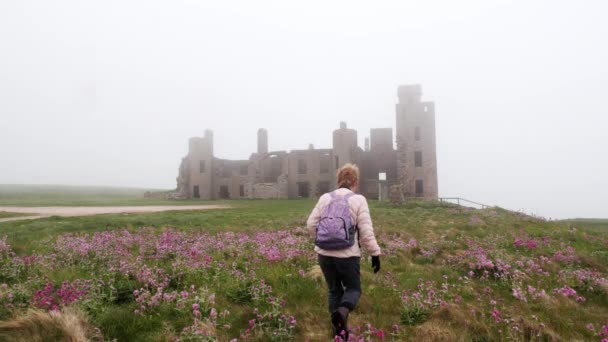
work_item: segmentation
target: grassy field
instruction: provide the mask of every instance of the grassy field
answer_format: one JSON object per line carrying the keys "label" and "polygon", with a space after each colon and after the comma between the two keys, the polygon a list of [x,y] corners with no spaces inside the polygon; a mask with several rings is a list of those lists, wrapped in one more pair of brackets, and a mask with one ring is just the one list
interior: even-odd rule
{"label": "grassy field", "polygon": [[28,216],[28,214],[18,213],[2,211],[0,211],[0,219],[6,218],[10,218],[24,216]]}
{"label": "grassy field", "polygon": [[[194,212],[178,211],[164,213],[41,219],[0,223],[0,319],[10,320],[34,306],[42,310],[76,308],[103,336],[103,340],[136,341],[204,340],[295,341],[330,341],[331,331],[326,308],[326,289],[317,267],[311,239],[302,228],[315,201],[291,200],[287,201],[233,201],[233,209]],[[396,207],[383,203],[369,202],[376,232],[383,251],[381,272],[373,274],[367,257],[361,263],[363,295],[349,322],[354,336],[376,340],[464,340],[468,341],[537,340],[601,340],[608,337],[608,230],[602,221],[549,222],[500,209],[468,210],[423,201]],[[141,199],[126,196],[119,200],[109,193],[107,203],[143,203]],[[61,203],[103,203],[102,199],[73,198]],[[35,199],[21,197],[22,204],[43,203]],[[4,197],[3,202],[13,204],[15,200]],[[49,194],[49,202],[58,196]]]}
{"label": "grassy field", "polygon": [[599,231],[602,232],[608,231],[608,219],[582,219],[574,219],[564,220],[564,223],[566,223],[576,227],[582,227],[586,229]]}
{"label": "grassy field", "polygon": [[12,185],[0,184],[0,206],[27,206],[31,207],[42,206],[105,206],[128,205],[148,205],[171,204],[176,205],[187,204],[191,204],[193,201],[173,201],[144,198],[144,193],[148,190],[154,191],[154,189],[126,188],[108,187],[49,185]]}
{"label": "grassy field", "polygon": [[[306,212],[315,205],[313,201],[253,201],[216,201],[212,204],[229,203],[234,209],[191,211],[179,211],[179,206],[173,211],[155,213],[133,214],[114,214],[78,217],[54,217],[37,220],[29,220],[0,223],[0,236],[5,235],[11,241],[13,249],[20,253],[29,253],[45,246],[44,241],[65,233],[94,232],[126,228],[130,230],[135,230],[141,227],[152,227],[159,229],[170,227],[180,230],[201,230],[211,232],[234,231],[269,230],[287,229],[301,224],[306,220]],[[201,201],[188,201],[188,203],[209,203]]]}

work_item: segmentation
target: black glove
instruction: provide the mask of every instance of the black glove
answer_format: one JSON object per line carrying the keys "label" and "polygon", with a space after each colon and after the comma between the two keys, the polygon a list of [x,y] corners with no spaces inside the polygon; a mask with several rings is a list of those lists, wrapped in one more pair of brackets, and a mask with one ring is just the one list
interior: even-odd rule
{"label": "black glove", "polygon": [[374,271],[374,273],[377,273],[380,269],[380,260],[379,256],[373,256],[371,257],[372,263],[372,268]]}

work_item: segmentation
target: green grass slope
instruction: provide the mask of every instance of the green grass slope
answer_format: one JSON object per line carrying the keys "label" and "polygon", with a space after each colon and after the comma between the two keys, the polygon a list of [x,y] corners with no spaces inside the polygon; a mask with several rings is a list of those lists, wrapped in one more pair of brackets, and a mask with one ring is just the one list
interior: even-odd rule
{"label": "green grass slope", "polygon": [[[326,304],[326,288],[317,268],[312,241],[302,226],[315,202],[308,200],[284,201],[233,201],[234,209],[205,211],[61,218],[0,223],[0,319],[8,320],[33,306],[46,310],[53,306],[77,306],[87,313],[92,324],[100,328],[105,339],[123,341],[211,340],[288,341],[326,341],[332,339]],[[568,222],[546,221],[500,209],[470,210],[432,202],[411,203],[396,207],[385,203],[369,202],[378,240],[383,249],[382,270],[374,275],[367,257],[362,260],[361,270],[363,293],[359,306],[350,319],[352,335],[374,341],[387,340],[540,341],[601,340],[604,327],[608,335],[608,231],[599,226]]]}

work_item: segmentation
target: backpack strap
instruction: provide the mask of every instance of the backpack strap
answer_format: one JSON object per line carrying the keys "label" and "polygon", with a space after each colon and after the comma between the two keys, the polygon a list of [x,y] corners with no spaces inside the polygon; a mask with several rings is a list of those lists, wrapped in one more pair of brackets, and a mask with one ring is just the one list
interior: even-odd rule
{"label": "backpack strap", "polygon": [[[354,224],[355,234],[356,232],[359,248],[361,248],[360,237],[360,235],[358,231],[358,224]],[[355,195],[355,193],[351,191],[352,192],[350,192],[344,196],[344,199],[348,202],[349,199]]]}

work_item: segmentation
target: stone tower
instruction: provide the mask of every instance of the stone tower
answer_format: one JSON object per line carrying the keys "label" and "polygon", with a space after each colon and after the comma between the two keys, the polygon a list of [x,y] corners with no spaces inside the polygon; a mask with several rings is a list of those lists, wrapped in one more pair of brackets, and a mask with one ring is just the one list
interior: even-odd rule
{"label": "stone tower", "polygon": [[191,198],[198,198],[206,200],[216,199],[212,191],[213,187],[213,164],[214,160],[213,151],[213,132],[207,129],[203,137],[194,137],[189,140],[189,150],[188,155],[190,171],[190,194]]}
{"label": "stone tower", "polygon": [[257,153],[261,155],[269,153],[268,152],[268,133],[266,129],[261,128],[258,130],[257,137]]}
{"label": "stone tower", "polygon": [[357,162],[355,156],[357,146],[357,131],[352,129],[348,129],[345,122],[340,122],[340,129],[333,131],[333,143],[334,167],[336,170],[347,163]]}
{"label": "stone tower", "polygon": [[396,133],[398,182],[401,186],[402,193],[406,198],[419,197],[426,199],[437,199],[438,195],[435,124],[434,102],[421,102],[422,90],[420,85],[404,85],[398,87],[398,102],[396,106]]}

